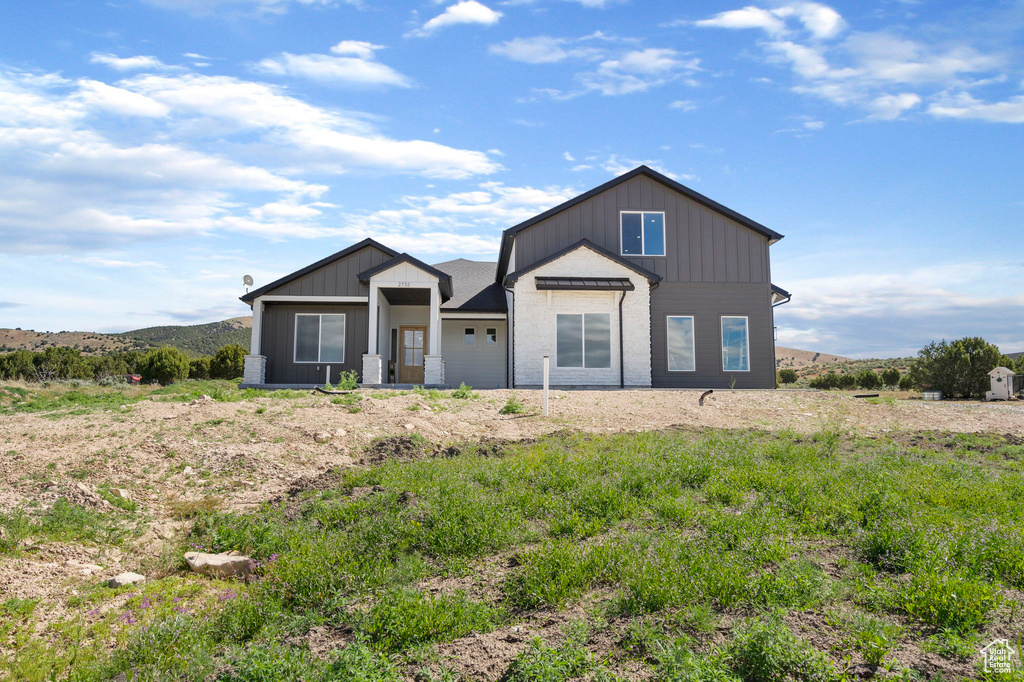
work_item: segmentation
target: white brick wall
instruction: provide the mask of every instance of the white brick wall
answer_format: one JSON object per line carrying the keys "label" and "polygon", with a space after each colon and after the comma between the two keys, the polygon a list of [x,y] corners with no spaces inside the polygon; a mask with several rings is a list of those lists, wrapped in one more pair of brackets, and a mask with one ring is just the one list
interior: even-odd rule
{"label": "white brick wall", "polygon": [[[622,292],[570,291],[537,291],[534,277],[628,277],[636,289],[625,293],[623,308],[625,386],[651,386],[650,313],[650,287],[646,278],[582,245],[568,254],[525,275],[515,284],[514,313],[515,381],[517,385],[538,385],[542,383],[543,354],[551,357],[550,379],[551,385],[620,385],[618,301]],[[606,369],[570,368],[556,368],[556,315],[560,313],[584,313],[588,312],[609,313],[611,323],[611,367]]]}
{"label": "white brick wall", "polygon": [[382,383],[382,355],[363,354],[362,357],[362,383],[370,385],[378,385]]}
{"label": "white brick wall", "polygon": [[244,355],[243,378],[243,383],[248,384],[265,384],[266,357],[261,355]]}

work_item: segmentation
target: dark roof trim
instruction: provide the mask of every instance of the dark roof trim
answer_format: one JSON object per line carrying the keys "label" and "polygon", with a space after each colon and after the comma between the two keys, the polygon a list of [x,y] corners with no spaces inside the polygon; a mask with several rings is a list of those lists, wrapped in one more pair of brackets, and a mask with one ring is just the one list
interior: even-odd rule
{"label": "dark roof trim", "polygon": [[504,287],[514,282],[524,275],[542,266],[552,262],[579,248],[585,247],[647,278],[652,285],[661,281],[661,276],[637,265],[616,254],[593,243],[586,239],[582,239],[577,242],[545,258],[506,276],[503,281]]}
{"label": "dark roof trim", "polygon": [[404,262],[438,278],[440,291],[446,300],[452,296],[452,279],[451,275],[423,262],[407,253],[402,253],[374,267],[358,274],[360,281],[367,282],[374,275],[387,270]]}
{"label": "dark roof trim", "polygon": [[315,270],[369,246],[373,247],[393,257],[399,253],[370,238],[367,238],[357,243],[323,259],[239,297],[243,302],[251,303],[258,297],[272,290],[289,283]]}
{"label": "dark roof trim", "polygon": [[512,239],[517,233],[531,226],[639,175],[644,175],[730,218],[756,232],[765,236],[772,242],[782,239],[783,235],[721,204],[644,165],[640,166],[580,195],[508,229],[503,232],[497,271],[497,280],[501,281],[508,264],[511,253]]}
{"label": "dark roof trim", "polygon": [[616,291],[633,291],[635,287],[629,278],[599,277],[535,277],[536,286],[537,290],[593,290]]}
{"label": "dark roof trim", "polygon": [[772,296],[772,308],[789,302],[792,297],[791,293],[774,284],[770,285]]}

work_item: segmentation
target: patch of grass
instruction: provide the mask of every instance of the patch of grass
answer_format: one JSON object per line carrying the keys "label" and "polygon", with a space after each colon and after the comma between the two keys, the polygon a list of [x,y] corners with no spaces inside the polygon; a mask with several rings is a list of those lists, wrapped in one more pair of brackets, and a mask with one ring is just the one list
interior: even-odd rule
{"label": "patch of grass", "polygon": [[467,386],[463,381],[459,387],[451,392],[451,398],[456,399],[478,399],[481,395],[478,393],[473,391],[471,386]]}
{"label": "patch of grass", "polygon": [[505,682],[562,682],[568,679],[579,677],[588,672],[594,665],[593,655],[586,650],[586,628],[577,628],[570,633],[566,643],[558,647],[549,646],[538,638],[533,639],[525,650],[514,659],[502,677]]}
{"label": "patch of grass", "polygon": [[843,645],[860,653],[867,663],[876,666],[883,666],[905,629],[896,624],[862,612],[852,611],[850,612],[837,612],[830,614],[828,622],[844,632]]}
{"label": "patch of grass", "polygon": [[214,514],[223,504],[223,500],[215,496],[205,496],[198,499],[190,499],[169,497],[165,501],[165,507],[169,515],[180,520],[193,519],[202,515]]}
{"label": "patch of grass", "polygon": [[519,399],[517,395],[514,392],[506,401],[499,411],[499,414],[507,415],[510,414],[523,414],[527,412],[527,408]]}
{"label": "patch of grass", "polygon": [[729,665],[740,679],[761,682],[784,682],[788,680],[804,680],[808,682],[818,682],[841,679],[839,672],[828,658],[804,640],[798,638],[776,615],[767,618],[749,621],[739,628],[735,637],[728,647]]}
{"label": "patch of grass", "polygon": [[1002,604],[1003,598],[997,587],[968,576],[960,572],[925,571],[912,576],[909,584],[895,588],[891,604],[927,625],[964,632],[979,628],[991,619],[995,610]]}
{"label": "patch of grass", "polygon": [[472,602],[462,593],[447,595],[436,595],[398,590],[393,590],[382,595],[366,613],[356,619],[356,629],[375,647],[386,652],[401,651],[417,645],[441,641],[451,641],[475,632],[489,632],[503,620],[504,616],[501,611],[483,604]]}

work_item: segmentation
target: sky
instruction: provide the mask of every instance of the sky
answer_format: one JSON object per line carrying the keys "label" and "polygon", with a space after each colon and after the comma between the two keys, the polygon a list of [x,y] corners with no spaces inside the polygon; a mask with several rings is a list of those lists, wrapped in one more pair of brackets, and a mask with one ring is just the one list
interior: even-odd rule
{"label": "sky", "polygon": [[778,344],[855,357],[909,356],[932,340],[981,335],[1007,352],[1024,351],[1024,2],[909,0],[849,2],[642,2],[638,0],[432,0],[405,3],[370,0],[10,0],[0,10],[0,326],[50,331],[120,331],[164,324],[195,324],[244,315],[242,275],[252,275],[258,287],[369,236],[432,263],[457,257],[494,260],[502,230],[644,163],[787,237],[772,247],[772,280],[794,294],[792,302],[776,309]]}

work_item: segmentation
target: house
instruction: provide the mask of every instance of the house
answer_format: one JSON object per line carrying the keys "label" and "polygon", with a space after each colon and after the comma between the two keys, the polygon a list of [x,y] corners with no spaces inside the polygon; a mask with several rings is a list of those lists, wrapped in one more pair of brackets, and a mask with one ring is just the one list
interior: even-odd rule
{"label": "house", "polygon": [[789,300],[790,294],[770,282],[769,247],[783,236],[643,165],[503,232],[497,263],[457,259],[431,265],[369,238],[240,297],[253,308],[251,355],[246,356],[244,387],[311,386],[337,382],[340,372],[356,370],[362,384],[470,385],[477,388],[528,387],[542,384],[543,356],[550,356],[550,382],[552,386],[609,387],[774,388],[775,380],[773,308]]}

